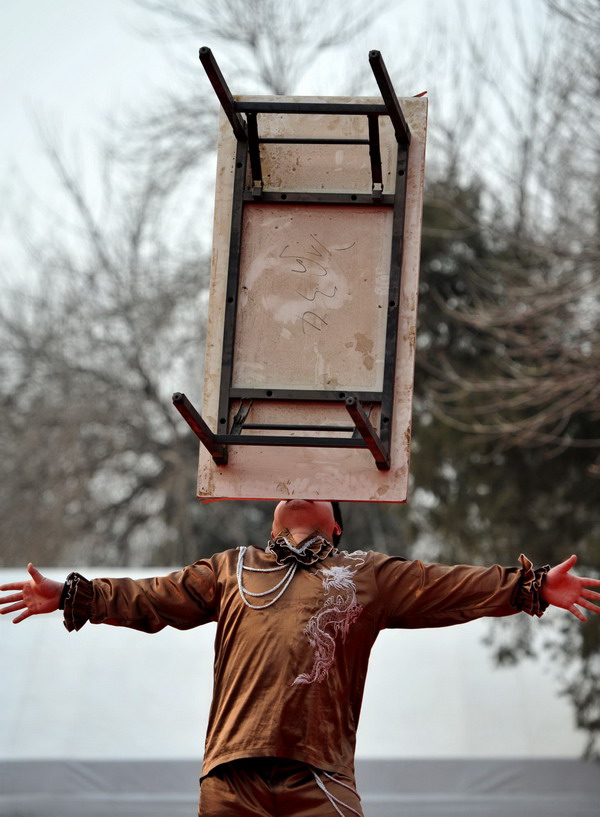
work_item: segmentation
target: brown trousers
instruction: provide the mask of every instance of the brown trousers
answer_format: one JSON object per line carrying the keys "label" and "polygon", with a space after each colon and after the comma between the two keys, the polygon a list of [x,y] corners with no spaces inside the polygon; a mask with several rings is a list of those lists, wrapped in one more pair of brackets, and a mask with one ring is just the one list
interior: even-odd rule
{"label": "brown trousers", "polygon": [[[199,817],[340,817],[364,817],[353,779],[337,773],[332,777],[303,763],[279,758],[248,758],[223,764],[215,768],[201,781]],[[315,772],[330,796],[326,794],[315,778]]]}

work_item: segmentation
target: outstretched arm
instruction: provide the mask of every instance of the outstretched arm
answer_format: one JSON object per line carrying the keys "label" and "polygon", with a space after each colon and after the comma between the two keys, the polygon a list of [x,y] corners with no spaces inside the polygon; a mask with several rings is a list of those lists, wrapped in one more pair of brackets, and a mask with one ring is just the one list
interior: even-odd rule
{"label": "outstretched arm", "polygon": [[552,568],[548,573],[542,586],[541,595],[550,604],[567,610],[582,621],[586,622],[586,616],[578,607],[583,607],[595,613],[600,613],[600,605],[592,602],[600,601],[600,593],[588,588],[594,586],[600,586],[600,579],[578,577],[570,573],[571,568],[577,563],[577,556],[573,555],[562,563]]}
{"label": "outstretched arm", "polygon": [[187,629],[216,619],[217,584],[211,560],[204,560],[165,576],[144,579],[116,578],[99,578],[91,581],[76,573],[71,573],[64,584],[44,577],[32,564],[27,565],[31,580],[0,585],[0,591],[19,591],[0,600],[0,613],[19,612],[13,623],[18,623],[32,615],[53,612],[64,605],[64,624],[69,631],[80,629],[87,621],[127,627],[154,633],[167,626]]}
{"label": "outstretched arm", "polygon": [[580,578],[569,572],[576,562],[575,555],[553,568],[546,566],[535,569],[529,559],[520,555],[521,568],[508,568],[497,565],[486,567],[459,565],[426,564],[418,560],[408,560],[374,553],[374,566],[382,617],[381,627],[404,628],[437,627],[462,623],[484,616],[489,617],[508,616],[522,611],[539,617],[550,604],[565,609],[582,621],[587,621],[581,607],[600,613],[600,591],[600,579]]}
{"label": "outstretched arm", "polygon": [[4,614],[13,612],[24,611],[14,618],[13,623],[18,623],[33,615],[52,612],[58,609],[64,584],[45,577],[29,562],[27,569],[31,577],[30,580],[5,584],[0,587],[0,591],[9,591],[14,590],[18,592],[0,599],[0,613]]}

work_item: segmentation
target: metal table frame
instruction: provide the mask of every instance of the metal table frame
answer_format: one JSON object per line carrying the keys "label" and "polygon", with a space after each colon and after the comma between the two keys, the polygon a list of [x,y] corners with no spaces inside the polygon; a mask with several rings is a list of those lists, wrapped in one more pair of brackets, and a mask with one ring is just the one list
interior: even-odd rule
{"label": "metal table frame", "polygon": [[[411,134],[379,51],[369,51],[369,61],[383,98],[383,104],[333,102],[277,101],[235,101],[210,49],[202,47],[199,57],[236,137],[236,150],[221,372],[218,419],[219,431],[213,432],[184,394],[174,393],[172,402],[219,466],[228,464],[228,445],[291,446],[345,448],[366,448],[372,453],[378,470],[389,470],[401,278],[406,190],[406,174]],[[388,207],[393,209],[387,320],[382,390],[363,392],[328,391],[304,389],[268,389],[232,388],[232,379],[244,206],[256,202],[282,205],[303,204]],[[261,144],[299,144],[364,145],[369,150],[372,185],[371,193],[265,191],[260,150]],[[367,116],[369,139],[271,138],[260,136],[259,115],[274,113]],[[353,425],[261,424],[247,422],[255,401],[343,403]],[[396,181],[394,194],[385,194],[383,186],[379,126],[381,116],[390,117],[397,143]],[[284,433],[293,431],[347,433],[348,436],[296,436]],[[380,406],[379,428],[374,428],[368,415],[376,404]],[[234,402],[238,410],[227,429]],[[264,434],[265,430],[284,434]]]}

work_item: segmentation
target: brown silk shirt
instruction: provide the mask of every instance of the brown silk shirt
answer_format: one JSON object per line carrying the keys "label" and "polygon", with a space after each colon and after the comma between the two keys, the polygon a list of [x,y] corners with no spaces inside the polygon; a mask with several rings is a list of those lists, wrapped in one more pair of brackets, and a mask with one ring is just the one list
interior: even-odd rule
{"label": "brown silk shirt", "polygon": [[203,775],[221,763],[240,758],[274,756],[298,760],[324,770],[352,775],[354,770],[354,747],[370,651],[380,629],[448,626],[484,616],[509,616],[521,610],[540,616],[544,608],[539,592],[544,569],[534,572],[528,559],[521,557],[521,568],[450,566],[410,561],[373,552],[337,553],[309,567],[299,566],[281,597],[263,610],[251,609],[243,600],[238,584],[238,572],[250,604],[267,605],[283,588],[272,589],[285,578],[287,569],[258,572],[277,567],[274,556],[254,547],[226,551],[169,575],[150,579],[86,579],[72,573],[65,605],[65,624],[69,630],[81,628],[86,620],[154,632],[168,626],[185,629],[216,620],[214,691],[204,756]]}

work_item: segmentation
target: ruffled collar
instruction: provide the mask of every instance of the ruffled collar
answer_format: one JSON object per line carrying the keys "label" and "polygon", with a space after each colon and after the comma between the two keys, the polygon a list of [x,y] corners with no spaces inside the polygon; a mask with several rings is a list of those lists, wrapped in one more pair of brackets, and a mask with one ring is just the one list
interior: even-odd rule
{"label": "ruffled collar", "polygon": [[294,561],[302,565],[309,566],[330,556],[338,553],[338,548],[316,531],[298,543],[290,532],[286,529],[280,532],[274,539],[270,539],[266,548],[266,552],[274,555],[277,563],[281,565]]}

